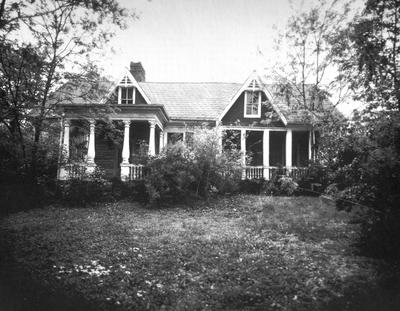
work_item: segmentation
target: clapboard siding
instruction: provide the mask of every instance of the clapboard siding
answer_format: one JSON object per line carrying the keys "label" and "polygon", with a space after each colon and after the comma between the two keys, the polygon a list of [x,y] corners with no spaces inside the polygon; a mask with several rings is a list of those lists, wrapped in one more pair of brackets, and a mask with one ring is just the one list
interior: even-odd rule
{"label": "clapboard siding", "polygon": [[114,145],[100,138],[97,138],[95,144],[96,151],[95,162],[101,169],[105,170],[106,177],[110,178],[118,175],[118,166],[117,159],[116,155],[117,149]]}

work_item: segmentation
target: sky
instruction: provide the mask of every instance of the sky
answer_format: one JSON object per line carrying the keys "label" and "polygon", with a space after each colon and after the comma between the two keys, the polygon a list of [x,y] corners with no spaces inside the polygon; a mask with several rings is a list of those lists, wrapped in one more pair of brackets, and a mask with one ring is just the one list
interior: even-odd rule
{"label": "sky", "polygon": [[273,25],[283,25],[290,11],[288,0],[275,1],[271,0],[139,0],[136,1],[121,0],[122,5],[134,9],[140,14],[140,18],[129,23],[129,29],[119,33],[112,41],[111,45],[117,54],[108,56],[104,66],[110,68],[112,74],[122,67],[128,66],[130,61],[141,61],[146,71],[146,80],[160,82],[243,82],[254,69],[264,68],[266,61],[265,57],[259,55],[258,50],[268,55],[272,52],[273,39],[276,32]]}
{"label": "sky", "polygon": [[[301,0],[292,0],[292,5],[286,0],[134,0],[119,0],[123,6],[134,10],[140,15],[139,19],[129,21],[127,30],[119,31],[109,44],[114,53],[107,52],[100,64],[104,69],[106,74],[116,77],[125,68],[129,66],[130,61],[141,62],[146,72],[146,81],[152,82],[236,82],[243,83],[253,70],[261,71],[280,57],[274,49],[274,39],[277,35],[278,31],[283,29],[289,16],[295,12],[293,6],[297,8],[301,6]],[[354,108],[343,107],[345,113]],[[310,1],[302,6],[306,8]]]}

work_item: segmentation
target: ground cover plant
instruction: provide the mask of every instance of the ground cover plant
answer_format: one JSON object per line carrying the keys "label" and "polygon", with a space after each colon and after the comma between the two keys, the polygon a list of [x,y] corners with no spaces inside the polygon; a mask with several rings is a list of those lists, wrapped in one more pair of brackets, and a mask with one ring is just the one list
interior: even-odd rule
{"label": "ground cover plant", "polygon": [[1,221],[1,246],[3,250],[2,265],[8,265],[8,273],[2,272],[0,276],[8,275],[7,284],[0,282],[0,289],[15,289],[10,284],[14,274],[10,268],[12,261],[16,270],[29,279],[24,286],[35,291],[20,310],[209,310],[392,310],[400,305],[400,298],[396,291],[394,273],[391,280],[384,283],[378,278],[382,262],[357,255],[353,244],[359,233],[358,225],[350,221],[350,213],[335,210],[334,205],[319,198],[301,197],[275,197],[251,195],[237,195],[162,209],[147,209],[136,203],[110,203],[84,208],[49,207],[11,215]]}

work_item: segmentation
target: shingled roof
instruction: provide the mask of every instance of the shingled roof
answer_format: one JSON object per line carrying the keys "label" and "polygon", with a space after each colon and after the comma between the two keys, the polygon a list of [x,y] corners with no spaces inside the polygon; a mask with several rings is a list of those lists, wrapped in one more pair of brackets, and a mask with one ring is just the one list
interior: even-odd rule
{"label": "shingled roof", "polygon": [[[200,120],[209,121],[218,119],[244,84],[238,83],[200,82],[195,83],[179,82],[139,82],[138,84],[145,94],[149,99],[151,104],[156,104],[163,105],[170,119],[175,120]],[[317,121],[322,110],[330,112],[340,118],[341,114],[333,106],[329,100],[323,100],[320,104],[319,111],[310,112],[310,109],[295,107],[296,98],[286,98],[279,90],[279,86],[272,84],[268,84],[263,87],[272,95],[272,102],[277,112],[284,116],[288,124],[303,124]],[[68,83],[58,90],[58,99],[64,98],[59,103],[66,104],[100,104],[115,83],[103,78],[95,87],[82,84],[78,87],[74,84]],[[89,99],[84,95],[89,93],[93,96]],[[292,97],[297,96],[292,94]]]}
{"label": "shingled roof", "polygon": [[141,82],[140,85],[149,98],[152,104],[163,104],[166,110],[171,119],[198,120],[216,120],[230,102],[233,97],[241,87],[243,85],[236,83],[157,83]]}

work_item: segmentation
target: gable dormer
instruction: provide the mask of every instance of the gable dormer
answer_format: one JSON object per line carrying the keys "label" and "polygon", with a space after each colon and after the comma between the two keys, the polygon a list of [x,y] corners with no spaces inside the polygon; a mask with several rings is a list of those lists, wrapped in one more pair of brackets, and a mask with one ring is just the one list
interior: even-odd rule
{"label": "gable dormer", "polygon": [[247,86],[244,92],[244,118],[260,118],[261,116],[262,88],[261,90],[260,83],[257,79],[254,79],[250,81],[250,82]]}
{"label": "gable dormer", "polygon": [[131,78],[127,73],[120,81],[118,84],[117,88],[118,96],[118,104],[135,104],[136,93],[136,89],[133,82]]}
{"label": "gable dormer", "polygon": [[272,97],[261,77],[254,71],[242,85],[240,89],[236,93],[231,100],[229,105],[227,105],[217,121],[224,125],[231,125],[258,126],[262,127],[269,126],[286,126],[286,120],[282,114],[274,104]]}
{"label": "gable dormer", "polygon": [[111,86],[107,95],[102,98],[100,102],[102,104],[106,103],[122,105],[145,104],[151,104],[151,101],[135,78],[129,70],[125,69],[122,75],[121,74],[119,79],[114,82]]}

